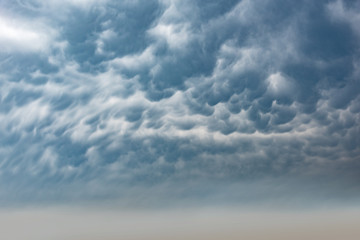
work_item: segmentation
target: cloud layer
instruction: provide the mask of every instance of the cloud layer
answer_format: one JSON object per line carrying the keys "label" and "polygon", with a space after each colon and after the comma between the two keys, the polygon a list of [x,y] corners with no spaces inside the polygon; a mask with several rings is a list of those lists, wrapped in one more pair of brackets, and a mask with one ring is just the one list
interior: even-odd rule
{"label": "cloud layer", "polygon": [[[323,196],[358,197],[360,162],[360,68],[359,39],[360,5],[355,1],[295,1],[282,0],[180,1],[176,0],[100,1],[56,1],[23,0],[19,1],[4,1],[0,5],[0,98],[0,195],[4,202],[27,199],[42,200],[97,198],[134,198],[148,189],[156,189],[174,196],[202,195],[201,190],[218,193],[225,186],[230,189],[219,193],[227,196],[233,187],[243,192],[228,198],[241,199],[247,195],[246,184],[260,186],[267,182],[273,187],[290,182],[299,189],[314,185],[323,190]],[[254,199],[263,187],[253,187]],[[287,187],[292,194],[295,188]],[[315,188],[308,193],[318,192]]]}

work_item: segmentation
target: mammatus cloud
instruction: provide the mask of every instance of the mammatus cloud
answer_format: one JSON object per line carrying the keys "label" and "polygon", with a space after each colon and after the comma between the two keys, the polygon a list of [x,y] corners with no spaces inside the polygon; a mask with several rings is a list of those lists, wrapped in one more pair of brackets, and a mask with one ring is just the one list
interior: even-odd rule
{"label": "mammatus cloud", "polygon": [[[357,4],[344,1],[260,1],[154,1],[27,1],[6,1],[0,5],[0,43],[4,46],[0,51],[0,124],[0,194],[4,202],[29,198],[46,201],[88,198],[119,198],[134,199],[145,194],[149,188],[163,198],[200,198],[214,192],[229,197],[230,201],[255,199],[264,189],[260,186],[268,186],[280,195],[298,190],[310,198],[320,192],[321,197],[356,198],[359,184],[360,89],[359,40]],[[311,184],[316,187],[302,190]]]}

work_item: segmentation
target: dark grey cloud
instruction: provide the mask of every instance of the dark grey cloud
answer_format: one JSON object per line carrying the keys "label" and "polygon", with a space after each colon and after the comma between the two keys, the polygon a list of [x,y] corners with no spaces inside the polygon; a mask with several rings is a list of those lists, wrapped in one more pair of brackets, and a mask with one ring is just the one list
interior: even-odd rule
{"label": "dark grey cloud", "polygon": [[[359,5],[354,1],[291,1],[285,0],[243,1],[121,1],[49,1],[26,0],[14,2],[6,1],[0,4],[0,43],[5,46],[0,52],[0,194],[5,204],[14,201],[66,201],[70,199],[137,199],[150,189],[157,189],[159,199],[201,199],[201,195],[216,199],[220,196],[233,202],[267,197],[261,184],[275,190],[278,184],[288,181],[278,193],[291,197],[297,190],[309,198],[357,198],[360,147],[359,84],[360,72],[358,14]],[[244,194],[244,189],[252,189],[249,194]],[[303,190],[312,184],[312,190]],[[343,191],[344,186],[353,190]]]}

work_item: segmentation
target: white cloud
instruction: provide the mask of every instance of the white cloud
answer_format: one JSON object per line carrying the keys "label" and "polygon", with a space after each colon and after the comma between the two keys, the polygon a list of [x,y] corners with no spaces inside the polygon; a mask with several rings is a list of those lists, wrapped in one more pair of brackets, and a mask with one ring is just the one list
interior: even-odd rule
{"label": "white cloud", "polygon": [[7,18],[0,15],[0,46],[1,44],[0,52],[30,52],[47,51],[50,47],[55,36],[55,31],[41,23],[34,21],[30,21],[25,19],[11,18]]}
{"label": "white cloud", "polygon": [[191,23],[188,18],[184,12],[186,12],[186,7],[183,6],[187,4],[181,5],[181,1],[173,1],[161,1],[166,8],[165,12],[162,15],[159,19],[156,25],[152,28],[148,30],[148,34],[156,40],[160,42],[165,42],[171,50],[183,50],[192,39],[194,39],[194,32],[190,31]]}
{"label": "white cloud", "polygon": [[40,11],[49,11],[49,10],[53,11],[58,10],[62,11],[69,7],[76,7],[81,8],[86,10],[91,8],[93,5],[98,4],[102,4],[108,1],[106,0],[46,0],[48,1],[42,0],[20,0],[22,1],[17,1],[19,5],[30,10]]}
{"label": "white cloud", "polygon": [[98,39],[96,41],[97,48],[96,51],[97,54],[106,54],[104,47],[106,43],[106,41],[110,40],[116,37],[118,35],[111,29],[107,29],[99,34]]}
{"label": "white cloud", "polygon": [[51,113],[49,105],[46,103],[41,102],[41,100],[35,100],[23,106],[19,107],[14,107],[8,114],[4,116],[0,115],[0,121],[7,126],[11,126],[10,130],[14,130],[20,132],[22,132],[24,128],[28,127],[37,123],[45,119]]}
{"label": "white cloud", "polygon": [[335,20],[347,22],[352,28],[359,36],[360,38],[360,15],[359,10],[360,6],[359,4],[355,5],[355,9],[350,9],[345,6],[344,7],[344,2],[342,0],[338,0],[328,4],[328,8],[327,9],[331,17]]}
{"label": "white cloud", "polygon": [[50,175],[54,175],[57,171],[58,170],[57,168],[58,156],[56,152],[52,147],[47,147],[43,152],[41,156],[38,161],[29,167],[30,168],[29,170],[31,174],[35,175],[39,174],[42,170],[46,169],[46,170]]}
{"label": "white cloud", "polygon": [[127,55],[123,57],[117,58],[111,61],[110,64],[118,67],[122,67],[126,69],[133,70],[140,70],[143,68],[149,67],[155,63],[156,58],[154,54],[154,48],[153,46],[149,46],[149,47],[139,54]]}
{"label": "white cloud", "polygon": [[292,96],[294,93],[295,87],[293,81],[289,78],[285,76],[282,73],[278,72],[277,73],[271,74],[266,80],[268,84],[268,89],[269,93],[274,95],[275,96]]}
{"label": "white cloud", "polygon": [[148,31],[148,33],[156,39],[161,41],[165,41],[169,48],[173,50],[177,50],[184,49],[186,46],[190,41],[192,33],[187,29],[189,28],[187,24],[167,24],[159,23],[158,25]]}

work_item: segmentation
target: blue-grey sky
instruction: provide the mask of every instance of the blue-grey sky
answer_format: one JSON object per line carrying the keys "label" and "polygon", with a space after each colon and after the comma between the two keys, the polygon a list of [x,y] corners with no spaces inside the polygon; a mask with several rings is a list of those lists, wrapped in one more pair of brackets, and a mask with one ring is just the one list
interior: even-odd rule
{"label": "blue-grey sky", "polygon": [[360,198],[360,4],[357,0],[206,0],[50,0],[3,0],[0,4],[0,204],[84,201],[118,201],[126,204],[143,205],[201,202],[207,201],[218,204],[232,204],[263,201],[302,204],[330,201],[354,203]]}

